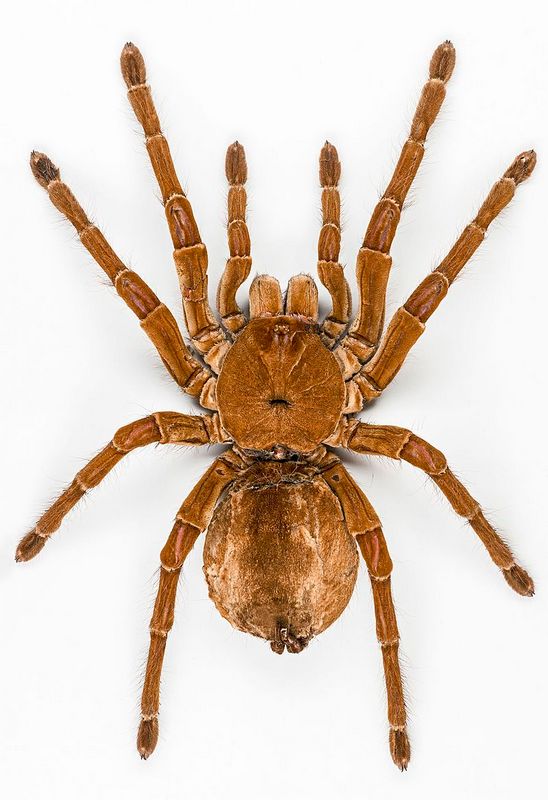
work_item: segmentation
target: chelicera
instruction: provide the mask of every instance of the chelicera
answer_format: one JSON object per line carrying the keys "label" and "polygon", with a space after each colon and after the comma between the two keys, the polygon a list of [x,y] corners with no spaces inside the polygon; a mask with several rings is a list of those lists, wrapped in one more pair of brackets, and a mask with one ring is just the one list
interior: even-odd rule
{"label": "chelicera", "polygon": [[399,636],[391,592],[392,564],[378,516],[339,458],[345,450],[406,461],[431,476],[458,515],[466,518],[510,586],[521,595],[532,596],[533,582],[485,517],[479,505],[450,470],[442,453],[408,429],[362,422],[355,415],[388,387],[451,285],[484,238],[488,226],[513,197],[517,186],[531,174],[537,160],[533,151],[521,153],[491,189],[483,205],[446,256],[384,326],[386,289],[391,265],[390,250],[404,202],[423,157],[425,138],[442,104],[455,61],[454,47],[448,41],[436,48],[411,127],[390,183],[374,210],[357,258],[358,309],[351,316],[351,293],[339,260],[341,232],[339,182],[341,168],[336,149],[326,142],[320,156],[323,222],[318,243],[318,273],[331,298],[331,311],[319,321],[317,285],[308,274],[290,279],[285,297],[276,278],[260,274],[250,284],[248,317],[236,303],[236,293],[251,271],[251,249],[246,217],[246,161],[243,147],[236,141],[227,151],[229,257],[218,287],[216,316],[208,302],[207,257],[191,207],[181,187],[152,100],[142,56],[132,43],[123,47],[121,64],[129,99],[146,137],[146,145],[160,189],[173,245],[190,348],[185,344],[174,316],[136,273],[126,267],[90,220],[47,155],[32,152],[31,169],[57,209],[74,225],[82,242],[137,317],[175,382],[209,412],[200,416],[161,411],[119,428],[108,445],[84,467],[18,546],[16,560],[26,561],[38,554],[72,507],[133,449],[155,443],[226,446],[183,503],[161,554],[160,582],[150,627],[150,647],[143,692],[137,750],[146,759],[157,745],[160,677],[168,633],[172,627],[177,586],[184,559],[205,530],[204,569],[210,595],[220,613],[235,627],[269,641],[273,652],[299,652],[342,613],[353,591],[361,551],[370,577],[387,687],[390,752],[395,763],[404,770],[411,756],[398,654]]}

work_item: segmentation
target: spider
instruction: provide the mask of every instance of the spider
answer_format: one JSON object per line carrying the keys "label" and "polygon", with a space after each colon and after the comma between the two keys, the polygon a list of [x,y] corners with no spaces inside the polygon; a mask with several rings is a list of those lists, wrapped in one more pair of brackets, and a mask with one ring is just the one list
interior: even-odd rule
{"label": "spider", "polygon": [[406,428],[361,422],[355,415],[388,387],[451,285],[485,237],[488,226],[513,197],[517,186],[532,174],[536,159],[534,151],[521,153],[491,189],[479,211],[440,264],[422,282],[384,328],[386,289],[391,266],[390,250],[405,199],[424,155],[426,137],[441,107],[455,63],[455,50],[448,40],[435,49],[409,133],[387,189],[376,206],[357,257],[358,310],[351,318],[351,294],[339,258],[341,236],[339,183],[341,168],[336,148],[326,141],[319,161],[323,223],[319,234],[317,272],[331,299],[331,312],[319,323],[317,285],[308,274],[291,277],[284,298],[276,277],[257,275],[249,288],[249,319],[236,303],[236,293],[251,271],[251,250],[246,218],[246,160],[243,146],[235,141],[227,150],[229,256],[217,290],[217,317],[208,304],[207,258],[190,203],[181,187],[154,105],[141,52],[130,42],[122,50],[121,65],[130,103],[145,134],[146,146],[160,190],[172,241],[190,347],[185,344],[174,316],[135,272],[127,268],[88,217],[46,154],[32,152],[31,171],[57,209],[74,225],[84,246],[103,269],[156,348],[168,372],[183,391],[197,399],[209,413],[198,416],[160,411],[118,429],[108,444],[79,473],[18,546],[15,559],[25,562],[38,554],[74,505],[132,450],[151,444],[207,445],[213,443],[226,446],[182,504],[161,555],[159,586],[150,625],[150,645],[143,690],[137,744],[141,758],[147,758],[157,745],[160,679],[168,633],[172,628],[177,585],[185,557],[205,530],[204,569],[210,595],[220,613],[236,628],[267,640],[275,653],[297,653],[337,619],[347,605],[356,580],[360,550],[370,577],[387,690],[390,754],[398,768],[406,769],[411,755],[398,653],[399,634],[391,592],[392,563],[379,519],[369,500],[342,464],[337,448],[405,461],[428,474],[458,514],[466,519],[513,590],[523,596],[533,596],[534,583],[484,516],[480,506],[451,471],[442,452]]}

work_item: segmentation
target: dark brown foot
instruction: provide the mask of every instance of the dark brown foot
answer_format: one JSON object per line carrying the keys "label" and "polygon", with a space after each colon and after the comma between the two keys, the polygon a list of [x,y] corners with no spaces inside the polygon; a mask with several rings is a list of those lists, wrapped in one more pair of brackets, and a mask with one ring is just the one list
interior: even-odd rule
{"label": "dark brown foot", "polygon": [[534,583],[526,571],[520,566],[515,564],[508,569],[501,570],[508,584],[518,593],[523,596],[528,596],[530,597],[534,595]]}
{"label": "dark brown foot", "polygon": [[398,728],[391,728],[389,738],[391,755],[394,762],[402,772],[406,770],[410,759],[411,752],[409,739],[405,728],[402,729]]}
{"label": "dark brown foot", "polygon": [[60,173],[58,168],[52,162],[47,155],[36,151],[32,151],[30,159],[30,165],[34,176],[43,188],[47,188],[51,182],[60,178]]}
{"label": "dark brown foot", "polygon": [[45,544],[47,537],[41,536],[33,531],[22,538],[17,548],[15,558],[16,562],[27,561],[33,558],[41,551]]}
{"label": "dark brown foot", "polygon": [[138,732],[137,741],[137,749],[142,759],[147,759],[152,753],[157,745],[159,733],[159,725],[157,717],[154,717],[150,719],[141,719]]}

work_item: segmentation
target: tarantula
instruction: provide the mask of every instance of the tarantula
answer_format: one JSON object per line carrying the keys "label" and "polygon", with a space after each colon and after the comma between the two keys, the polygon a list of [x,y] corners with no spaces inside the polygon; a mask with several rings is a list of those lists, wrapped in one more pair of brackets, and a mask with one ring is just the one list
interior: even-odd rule
{"label": "tarantula", "polygon": [[258,274],[249,289],[249,320],[236,302],[236,293],[251,269],[250,238],[246,222],[246,161],[243,147],[236,141],[227,152],[229,254],[216,296],[220,321],[208,303],[207,257],[189,201],[181,188],[151,96],[142,55],[131,42],[122,49],[121,66],[133,110],[144,131],[146,146],[162,195],[192,348],[186,346],[173,315],[136,273],[125,266],[79,204],[48,156],[33,151],[30,168],[58,210],[74,225],[83,244],[111,280],[120,296],[136,315],[174,381],[210,412],[200,417],[161,411],[119,428],[108,445],[84,467],[18,546],[16,560],[25,562],[38,554],[72,507],[130,451],[149,444],[227,445],[183,503],[162,553],[159,586],[150,627],[150,642],[137,743],[140,755],[146,759],[157,745],[160,677],[167,637],[173,623],[177,585],[184,561],[201,532],[205,531],[204,568],[210,595],[221,615],[237,628],[268,640],[274,653],[297,653],[341,615],[349,600],[357,577],[359,547],[369,573],[387,688],[390,751],[395,764],[405,770],[411,756],[398,654],[399,635],[391,592],[392,564],[377,513],[341,462],[335,448],[405,460],[432,477],[455,511],[467,520],[510,586],[521,595],[532,596],[534,583],[487,520],[479,506],[449,468],[444,454],[407,429],[361,422],[354,416],[389,385],[460,271],[484,239],[489,224],[513,198],[517,185],[531,175],[537,158],[532,150],[519,155],[490,191],[474,220],[466,227],[444,260],[424,279],[384,329],[385,295],[391,264],[390,251],[406,196],[422,160],[426,136],[440,109],[455,62],[454,47],[447,40],[435,50],[408,136],[388,187],[375,208],[357,257],[358,311],[351,319],[351,294],[339,258],[341,236],[339,182],[341,167],[335,147],[326,142],[321,151],[319,170],[323,218],[318,247],[318,275],[331,296],[331,312],[318,323],[318,291],[313,278],[303,273],[290,279],[284,299],[277,278]]}

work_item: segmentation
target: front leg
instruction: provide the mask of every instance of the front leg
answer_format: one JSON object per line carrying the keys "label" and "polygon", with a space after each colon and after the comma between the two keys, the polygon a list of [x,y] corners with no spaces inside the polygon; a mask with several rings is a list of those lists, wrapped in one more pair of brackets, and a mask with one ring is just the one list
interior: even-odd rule
{"label": "front leg", "polygon": [[60,526],[65,516],[88,491],[98,485],[122,458],[136,448],[155,443],[199,445],[221,442],[223,438],[217,414],[202,416],[192,416],[171,412],[159,412],[121,427],[106,447],[81,470],[76,475],[71,484],[40,518],[32,531],[21,539],[16,552],[16,561],[28,561],[40,552],[49,538]]}
{"label": "front leg", "polygon": [[390,182],[374,210],[357,257],[356,271],[359,293],[359,303],[357,315],[348,332],[335,351],[343,367],[346,381],[351,379],[374,354],[378,346],[384,322],[387,284],[392,262],[390,254],[391,246],[396,233],[404,203],[418,170],[424,154],[427,135],[438,114],[446,94],[446,85],[452,74],[455,63],[455,51],[451,42],[447,41],[437,47],[430,62],[428,79],[423,88],[413,119],[409,136],[402,149],[400,157]]}
{"label": "front leg", "polygon": [[213,395],[215,382],[209,370],[203,368],[188,350],[174,316],[136,272],[127,268],[114,251],[102,233],[89,218],[70,189],[61,179],[60,171],[45,154],[33,151],[30,164],[34,177],[47,192],[51,202],[75,228],[83,245],[108,277],[119,295],[138,318],[141,327],[152,342],[171,376],[185,392],[200,399],[201,404],[208,408],[216,408]]}
{"label": "front leg", "polygon": [[161,129],[149,86],[146,82],[146,70],[143,57],[135,45],[128,42],[121,53],[121,70],[128,89],[128,97],[137,118],[143,129],[147,149],[159,186],[174,248],[173,255],[181,287],[183,307],[187,329],[194,347],[202,356],[205,361],[217,374],[230,345],[208,302],[208,257],[206,248],[201,239],[190,202],[184,193],[177,176],[167,141]]}
{"label": "front leg", "polygon": [[494,184],[473,221],[466,227],[440,265],[423,280],[403,305],[397,310],[389,323],[375,354],[347,384],[347,413],[360,411],[365,403],[379,396],[399,372],[409,352],[424,331],[428,320],[446,296],[451,285],[484,240],[488,227],[513,198],[517,187],[532,174],[536,163],[536,153],[531,150],[518,155],[499,181]]}
{"label": "front leg", "polygon": [[511,550],[486,519],[479,504],[456,477],[449,468],[444,454],[407,429],[393,426],[372,425],[364,423],[353,423],[344,437],[344,446],[354,451],[362,454],[387,456],[396,459],[402,459],[424,471],[437,485],[448,500],[456,513],[467,519],[469,523],[484,545],[493,561],[501,570],[508,584],[518,593],[525,596],[532,596],[534,592],[534,583],[525,570],[517,563]]}

